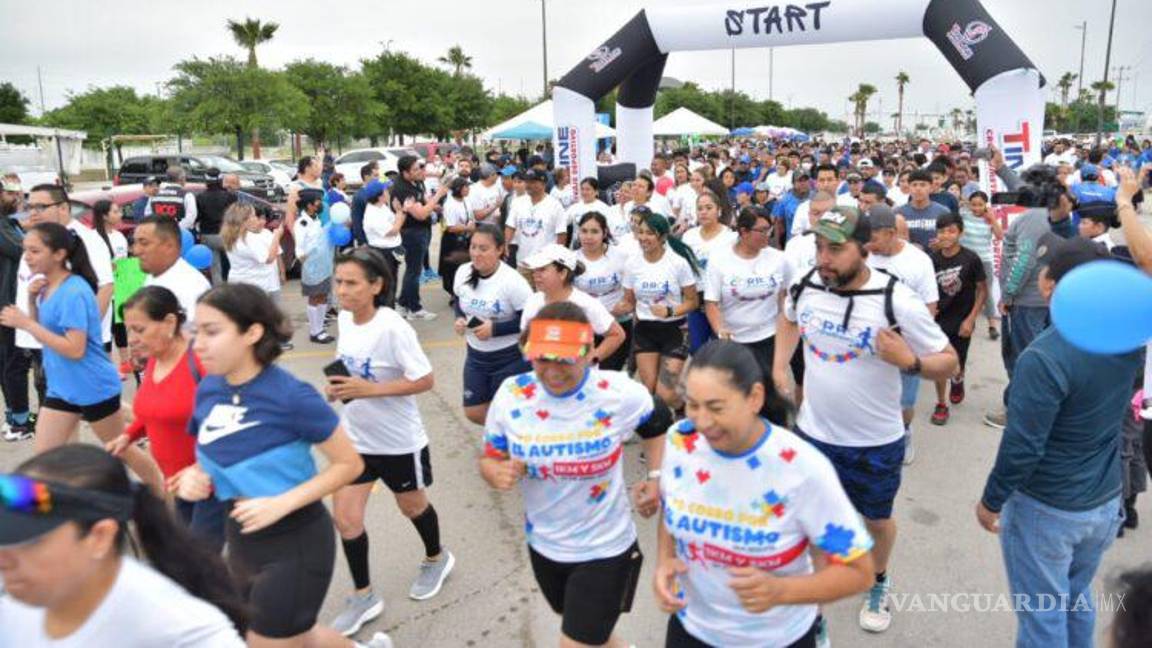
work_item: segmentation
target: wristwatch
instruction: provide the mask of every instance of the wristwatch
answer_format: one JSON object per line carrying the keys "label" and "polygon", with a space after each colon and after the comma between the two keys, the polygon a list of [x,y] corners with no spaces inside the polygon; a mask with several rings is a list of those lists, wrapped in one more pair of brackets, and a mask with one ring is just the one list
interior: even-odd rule
{"label": "wristwatch", "polygon": [[916,376],[920,374],[922,369],[922,364],[920,358],[916,357],[914,362],[910,368],[904,370],[907,374]]}

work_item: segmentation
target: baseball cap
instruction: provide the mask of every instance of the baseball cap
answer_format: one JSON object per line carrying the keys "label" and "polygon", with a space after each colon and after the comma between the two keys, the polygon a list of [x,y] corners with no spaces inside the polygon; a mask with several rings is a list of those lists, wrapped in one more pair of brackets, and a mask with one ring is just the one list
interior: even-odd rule
{"label": "baseball cap", "polygon": [[216,167],[209,167],[205,172],[205,177],[207,182],[216,182],[220,181],[221,177],[221,171]]}
{"label": "baseball cap", "polygon": [[871,159],[867,158],[864,158],[856,165],[860,168],[872,168],[874,165]]}
{"label": "baseball cap", "polygon": [[743,182],[738,184],[735,188],[735,193],[738,194],[744,193],[745,194],[751,194],[755,191],[752,183],[748,182]]}
{"label": "baseball cap", "polygon": [[517,173],[518,170],[516,166],[510,164],[505,166],[501,169],[500,174],[505,177],[510,177]]}
{"label": "baseball cap", "polygon": [[524,349],[524,354],[529,360],[544,359],[574,362],[578,359],[587,355],[593,343],[593,333],[591,325],[587,323],[570,321],[533,319],[529,325],[528,337]]}
{"label": "baseball cap", "polygon": [[1097,166],[1092,164],[1083,164],[1080,169],[1080,175],[1083,180],[1095,180],[1099,178],[1099,170]]}
{"label": "baseball cap", "polygon": [[810,175],[806,172],[802,170],[794,172],[792,178],[793,182],[802,181],[806,181],[810,180]]}
{"label": "baseball cap", "polygon": [[822,215],[814,228],[817,235],[824,237],[833,243],[845,243],[854,240],[862,244],[868,243],[871,237],[871,228],[868,220],[862,217],[857,209],[838,205]]}
{"label": "baseball cap", "polygon": [[529,167],[522,172],[523,179],[528,182],[535,181],[545,182],[546,180],[544,173],[533,168]]}
{"label": "baseball cap", "polygon": [[161,180],[159,176],[151,175],[153,176],[148,176],[143,179],[142,184],[146,186],[155,185],[161,184]]}
{"label": "baseball cap", "polygon": [[760,192],[771,192],[771,186],[766,182],[761,182],[755,185],[755,191]]}
{"label": "baseball cap", "polygon": [[1116,209],[1116,204],[1112,201],[1093,201],[1079,204],[1076,211],[1080,218],[1106,222],[1109,226],[1113,226],[1117,222]]}
{"label": "baseball cap", "polygon": [[1057,282],[1066,274],[1077,267],[1094,261],[1110,259],[1111,255],[1103,245],[1086,238],[1076,237],[1069,239],[1065,239],[1049,231],[1040,238],[1037,248],[1037,263],[1041,266],[1047,266],[1047,275],[1050,280]]}
{"label": "baseball cap", "polygon": [[863,181],[862,175],[855,171],[851,171],[847,174],[846,179],[848,182],[859,181]]}
{"label": "baseball cap", "polygon": [[13,546],[27,543],[70,521],[95,521],[110,518],[125,522],[131,519],[134,506],[134,498],[37,479],[19,474],[0,474],[0,546]]}
{"label": "baseball cap", "polygon": [[373,179],[365,185],[363,189],[366,201],[374,201],[388,189],[392,185],[391,181],[382,181],[378,179]]}
{"label": "baseball cap", "polygon": [[554,243],[550,243],[531,255],[522,262],[523,266],[533,270],[540,269],[552,264],[557,263],[573,271],[577,268],[578,260],[575,252],[561,245]]}
{"label": "baseball cap", "polygon": [[883,229],[896,229],[896,214],[889,206],[882,204],[876,204],[866,214],[868,224],[872,230]]}

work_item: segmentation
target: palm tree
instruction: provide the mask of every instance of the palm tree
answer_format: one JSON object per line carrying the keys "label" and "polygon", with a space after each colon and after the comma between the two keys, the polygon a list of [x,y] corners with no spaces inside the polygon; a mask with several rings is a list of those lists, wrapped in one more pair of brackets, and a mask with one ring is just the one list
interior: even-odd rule
{"label": "palm tree", "polygon": [[1107,93],[1115,89],[1115,85],[1110,81],[1097,81],[1090,85],[1091,89],[1099,93],[1099,100],[1102,104],[1106,102]]}
{"label": "palm tree", "polygon": [[453,68],[455,76],[460,76],[465,68],[470,69],[472,66],[472,57],[465,55],[462,49],[459,45],[455,45],[449,48],[446,56],[439,57],[438,62]]}
{"label": "palm tree", "polygon": [[864,128],[867,112],[867,105],[871,97],[877,92],[877,88],[869,84],[862,84],[858,86],[857,91],[848,97],[849,100],[853,102],[855,108],[854,113],[856,129],[861,138],[864,134]]}
{"label": "palm tree", "polygon": [[953,132],[958,136],[962,134],[964,125],[964,111],[959,108],[954,108],[949,112],[952,122]]}
{"label": "palm tree", "polygon": [[[247,65],[251,68],[258,67],[256,52],[256,47],[272,39],[279,27],[278,23],[270,22],[263,23],[257,19],[247,18],[242,22],[227,20],[226,25],[236,43],[241,47],[247,49],[248,53]],[[261,156],[261,150],[258,128],[253,128],[251,141],[253,158],[258,160]],[[243,151],[241,146],[240,151],[241,159]],[[239,139],[240,132],[239,128],[237,134]]]}
{"label": "palm tree", "polygon": [[903,114],[903,107],[905,87],[910,81],[909,75],[905,71],[900,71],[895,78],[898,89],[898,107],[895,130],[898,137],[903,130],[903,124],[902,120]]}
{"label": "palm tree", "polygon": [[1060,91],[1062,108],[1066,109],[1068,104],[1068,99],[1071,88],[1078,77],[1078,75],[1070,72],[1065,72],[1060,78],[1056,85]]}

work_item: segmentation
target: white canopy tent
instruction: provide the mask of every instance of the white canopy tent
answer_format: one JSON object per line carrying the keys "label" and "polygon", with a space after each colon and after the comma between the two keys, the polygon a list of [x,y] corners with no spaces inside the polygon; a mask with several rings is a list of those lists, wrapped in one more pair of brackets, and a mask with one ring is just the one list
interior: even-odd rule
{"label": "white canopy tent", "polygon": [[728,129],[684,107],[681,107],[653,122],[653,135],[657,137],[676,137],[688,135],[703,136],[713,135],[724,136],[729,134]]}
{"label": "white canopy tent", "polygon": [[[87,136],[85,132],[47,127],[41,127],[13,124],[0,124],[0,164],[7,165],[18,164],[53,168],[62,175],[79,173],[81,164],[81,146]],[[7,141],[7,136],[29,136],[37,139],[37,147],[18,147],[10,146]]]}
{"label": "white canopy tent", "polygon": [[[555,128],[553,101],[550,99],[535,106],[524,112],[494,126],[481,133],[481,138],[487,140],[492,139],[492,135],[526,123],[533,122],[550,127]],[[615,138],[615,130],[605,124],[595,123],[595,139]]]}

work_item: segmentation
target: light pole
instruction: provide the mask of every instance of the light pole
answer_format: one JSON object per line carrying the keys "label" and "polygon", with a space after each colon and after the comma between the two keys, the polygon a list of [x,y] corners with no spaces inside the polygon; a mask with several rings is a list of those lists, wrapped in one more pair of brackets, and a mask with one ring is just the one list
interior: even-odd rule
{"label": "light pole", "polygon": [[1077,78],[1078,80],[1077,97],[1079,97],[1083,85],[1083,81],[1086,38],[1086,31],[1087,21],[1083,21],[1081,25],[1074,26],[1074,29],[1082,31],[1082,38],[1079,73]]}
{"label": "light pole", "polygon": [[1113,37],[1114,25],[1116,9],[1116,0],[1112,0],[1111,13],[1108,36],[1104,69],[1104,77],[1101,86],[1098,99],[1098,108],[1097,131],[1094,144],[1098,147],[1101,143],[1104,123],[1104,114],[1111,52]]}
{"label": "light pole", "polygon": [[773,84],[774,62],[774,48],[769,47],[769,101],[773,100]]}
{"label": "light pole", "polygon": [[546,14],[546,0],[541,0],[542,37],[543,67],[543,96],[546,100],[548,93],[548,73],[547,50],[547,37]]}
{"label": "light pole", "polygon": [[735,102],[736,98],[735,91],[736,84],[735,83],[736,74],[735,67],[735,48],[731,48],[731,77],[730,100],[730,130],[735,128]]}

